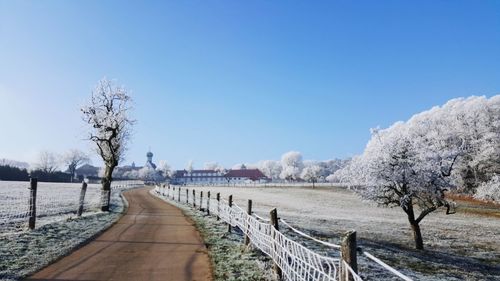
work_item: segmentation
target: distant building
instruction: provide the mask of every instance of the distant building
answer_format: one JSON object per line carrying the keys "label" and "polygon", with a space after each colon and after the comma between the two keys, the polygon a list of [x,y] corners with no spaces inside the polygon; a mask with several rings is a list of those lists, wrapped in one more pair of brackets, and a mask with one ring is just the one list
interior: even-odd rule
{"label": "distant building", "polygon": [[194,170],[190,172],[186,170],[177,170],[174,174],[172,179],[172,183],[179,184],[197,184],[201,185],[206,184],[217,184],[240,183],[259,183],[268,182],[269,180],[260,170],[256,169],[234,169],[226,171],[206,170]]}
{"label": "distant building", "polygon": [[153,154],[151,151],[149,151],[146,156],[147,156],[147,161],[145,165],[145,166],[149,168],[156,169],[156,165],[152,162]]}
{"label": "distant building", "polygon": [[[151,169],[155,170],[157,166],[153,162],[153,153],[149,150],[146,155],[147,159],[146,163],[143,167],[137,166],[132,161],[131,165],[120,166],[115,168],[113,172],[113,177],[116,179],[138,179],[140,175],[139,176],[139,172],[142,168],[147,167]],[[99,172],[100,168],[87,164],[86,164],[76,169],[75,174],[81,179],[85,178],[89,178],[93,179],[99,177]]]}

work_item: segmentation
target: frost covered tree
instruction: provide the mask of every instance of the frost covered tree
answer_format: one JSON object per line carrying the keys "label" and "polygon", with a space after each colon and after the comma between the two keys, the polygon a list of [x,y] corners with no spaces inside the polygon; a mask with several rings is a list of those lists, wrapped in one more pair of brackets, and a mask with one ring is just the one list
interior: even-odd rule
{"label": "frost covered tree", "polygon": [[280,174],[280,178],[282,179],[291,181],[299,179],[301,172],[303,168],[303,162],[301,152],[291,151],[282,155],[281,162],[282,170]]}
{"label": "frost covered tree", "polygon": [[159,171],[155,170],[155,169],[148,166],[145,166],[138,171],[138,175],[141,180],[152,182],[156,182],[159,181],[160,178]]}
{"label": "frost covered tree", "polygon": [[158,165],[157,170],[166,178],[171,178],[172,176],[172,171],[166,160],[160,160]]}
{"label": "frost covered tree", "polygon": [[357,182],[361,187],[357,189],[363,197],[377,202],[382,205],[389,206],[400,206],[405,213],[412,229],[416,248],[423,249],[423,241],[420,228],[420,222],[430,213],[442,206],[449,206],[449,202],[445,200],[444,193],[450,185],[447,179],[456,160],[457,154],[442,153],[436,148],[423,153],[419,149],[423,147],[422,141],[430,145],[433,144],[422,139],[418,140],[410,132],[409,127],[402,123],[397,123],[388,129],[375,131],[362,156],[356,161],[352,161],[348,169],[353,173],[348,177],[353,179],[357,177]]}
{"label": "frost covered tree", "polygon": [[458,159],[457,165],[453,175],[454,183],[465,193],[474,193],[477,188],[483,183],[487,182],[495,175],[500,174],[500,94],[488,99],[484,97],[471,97],[451,100],[440,109],[437,109],[434,118],[440,118],[446,123],[446,127],[455,133],[458,142],[460,142],[464,151],[463,156]]}
{"label": "frost covered tree", "polygon": [[305,167],[302,171],[301,176],[302,179],[306,181],[314,183],[313,184],[313,188],[315,187],[314,185],[320,178],[322,173],[322,169],[319,165],[315,164],[311,165],[309,165]]}
{"label": "frost covered tree", "polygon": [[36,163],[34,165],[35,169],[39,170],[45,173],[52,173],[56,172],[59,166],[59,157],[55,153],[48,151],[41,151],[38,155]]}
{"label": "frost covered tree", "polygon": [[108,211],[109,209],[112,175],[114,170],[123,158],[126,150],[126,146],[131,134],[132,127],[135,122],[130,118],[131,106],[131,98],[125,88],[116,85],[114,82],[105,78],[100,80],[95,88],[91,93],[91,97],[87,104],[82,107],[83,119],[90,127],[88,139],[95,143],[97,152],[104,162],[104,175],[102,178],[102,186],[103,194],[107,196],[103,202],[101,207],[102,211]]}
{"label": "frost covered tree", "polygon": [[77,149],[71,149],[64,154],[62,158],[63,163],[68,167],[68,171],[71,175],[71,181],[72,183],[75,176],[75,172],[78,166],[91,162],[89,156],[85,153]]}
{"label": "frost covered tree", "polygon": [[224,167],[216,162],[208,162],[204,163],[204,169],[207,170],[221,171],[224,170]]}
{"label": "frost covered tree", "polygon": [[416,248],[423,249],[423,241],[419,224],[427,215],[441,207],[446,207],[449,214],[451,203],[445,199],[445,191],[463,189],[463,169],[477,169],[477,173],[494,173],[498,170],[499,140],[498,119],[500,115],[498,109],[500,99],[497,95],[489,100],[483,97],[473,97],[465,99],[454,99],[442,106],[415,115],[406,122],[399,122],[384,130],[375,129],[362,155],[352,159],[349,165],[335,173],[336,178],[355,187],[362,196],[387,206],[400,206],[406,214],[413,231]]}
{"label": "frost covered tree", "polygon": [[261,172],[265,174],[269,179],[275,180],[280,178],[281,168],[281,164],[279,161],[269,160],[263,160],[265,161],[260,161],[257,165],[257,166]]}

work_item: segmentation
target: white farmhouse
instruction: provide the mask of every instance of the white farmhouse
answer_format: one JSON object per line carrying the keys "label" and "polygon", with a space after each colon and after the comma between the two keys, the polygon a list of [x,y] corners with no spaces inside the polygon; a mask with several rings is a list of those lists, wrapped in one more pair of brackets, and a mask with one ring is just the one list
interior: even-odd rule
{"label": "white farmhouse", "polygon": [[176,184],[194,184],[199,185],[212,184],[223,184],[246,183],[255,183],[268,182],[269,180],[260,170],[256,169],[236,169],[232,170],[225,171],[207,170],[193,170],[190,172],[186,170],[177,170],[173,177],[172,182]]}

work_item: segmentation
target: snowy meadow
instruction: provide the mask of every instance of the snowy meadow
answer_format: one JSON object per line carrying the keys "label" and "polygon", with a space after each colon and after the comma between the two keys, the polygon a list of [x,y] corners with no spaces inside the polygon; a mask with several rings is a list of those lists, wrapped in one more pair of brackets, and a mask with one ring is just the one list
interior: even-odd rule
{"label": "snowy meadow", "polygon": [[[500,237],[500,207],[484,208],[482,212],[470,212],[473,207],[465,201],[457,201],[457,214],[446,215],[444,208],[433,213],[421,223],[426,250],[414,250],[412,242],[412,235],[406,218],[401,208],[381,208],[363,201],[359,196],[347,189],[339,187],[324,187],[314,189],[303,187],[211,187],[187,187],[199,191],[209,191],[213,194],[220,193],[223,199],[233,194],[234,203],[245,209],[248,199],[253,199],[253,210],[257,215],[267,218],[271,209],[276,207],[280,218],[284,219],[293,226],[311,235],[338,244],[343,233],[351,229],[357,230],[358,245],[415,280],[495,280],[500,274],[500,246],[497,242]],[[361,276],[366,280],[390,280],[391,275],[377,265],[360,256],[359,260]],[[311,241],[302,242],[321,251],[335,253]],[[280,229],[288,231],[284,225]]]}
{"label": "snowy meadow", "polygon": [[[89,184],[87,192],[86,209],[81,218],[75,215],[75,205],[78,206],[78,200],[81,184],[55,183],[39,183],[38,187],[40,194],[44,194],[40,199],[41,210],[43,215],[37,218],[36,229],[26,232],[27,224],[21,215],[14,227],[1,229],[0,242],[0,280],[21,280],[28,275],[33,273],[84,244],[119,219],[124,209],[124,205],[120,193],[131,185],[122,185],[116,184],[111,194],[111,207],[110,212],[99,212],[100,202],[100,185]],[[25,211],[21,204],[27,204],[27,200],[12,201],[12,198],[18,198],[27,194],[29,182],[0,182],[2,198],[2,218],[5,218],[7,204],[17,202],[20,215]],[[76,200],[72,199],[76,194]]]}
{"label": "snowy meadow", "polygon": [[[51,222],[64,219],[67,215],[75,213],[78,209],[80,192],[82,183],[49,183],[39,182],[37,189],[37,225],[42,225]],[[18,182],[0,181],[0,228],[3,233],[15,230],[21,230],[26,227],[29,215],[30,182]],[[101,196],[100,185],[95,184],[88,185],[84,203],[84,211],[97,211],[100,206]]]}

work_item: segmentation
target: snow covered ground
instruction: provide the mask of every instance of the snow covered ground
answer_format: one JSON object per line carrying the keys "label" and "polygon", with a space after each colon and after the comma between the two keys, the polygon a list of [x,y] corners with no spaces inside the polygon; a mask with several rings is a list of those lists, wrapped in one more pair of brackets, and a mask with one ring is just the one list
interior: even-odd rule
{"label": "snow covered ground", "polygon": [[[79,206],[80,194],[82,183],[53,183],[39,182],[37,188],[36,213],[37,214],[36,227],[40,227],[46,224],[67,219],[75,214]],[[30,182],[23,182],[0,181],[0,234],[7,234],[26,230],[29,214]],[[84,215],[94,214],[100,210],[101,202],[101,186],[98,184],[89,184],[85,195],[84,206]],[[125,189],[137,185],[142,185],[141,181],[117,181],[112,184],[113,190]]]}
{"label": "snow covered ground", "polygon": [[[75,213],[78,208],[81,187],[81,183],[51,183],[39,182],[37,188],[37,198],[36,202],[37,220],[37,226],[42,226],[47,223],[62,220]],[[26,228],[29,212],[30,182],[18,182],[0,181],[0,231],[3,233],[22,230]],[[96,184],[90,184],[87,188],[84,204],[84,211],[88,211],[95,212],[100,208],[101,196],[100,186]]]}
{"label": "snow covered ground", "polygon": [[[123,189],[116,189],[112,192],[111,201],[111,209],[109,213],[104,213],[96,210],[92,212],[84,213],[83,217],[77,217],[73,214],[67,213],[54,216],[48,216],[38,221],[37,226],[33,231],[4,232],[0,237],[0,280],[19,280],[28,275],[51,263],[54,260],[70,252],[75,248],[96,236],[104,229],[112,225],[119,217],[124,208],[123,202],[120,195]],[[46,188],[56,188],[52,190],[59,192],[66,184],[52,184],[46,184]],[[38,186],[45,186],[44,183]]]}
{"label": "snow covered ground", "polygon": [[[201,191],[209,191],[213,194],[220,192],[222,197],[227,198],[231,193],[235,203],[246,209],[247,199],[253,199],[253,210],[262,217],[268,217],[269,211],[276,206],[279,216],[289,223],[314,236],[324,238],[336,244],[340,243],[341,234],[350,229],[356,229],[358,236],[358,245],[404,273],[418,280],[498,280],[500,273],[500,218],[493,216],[472,214],[462,210],[459,202],[457,213],[453,215],[445,215],[443,210],[439,210],[426,217],[421,224],[426,251],[413,250],[413,241],[405,213],[399,208],[381,208],[361,200],[352,192],[343,188],[319,188],[315,189],[294,187],[269,188],[233,187],[212,187],[187,187]],[[392,276],[372,262],[363,257],[359,259],[361,276],[368,280],[387,280]],[[338,254],[334,251],[329,251],[310,241],[304,241],[308,246],[317,248],[318,251],[326,251],[333,256]]]}

